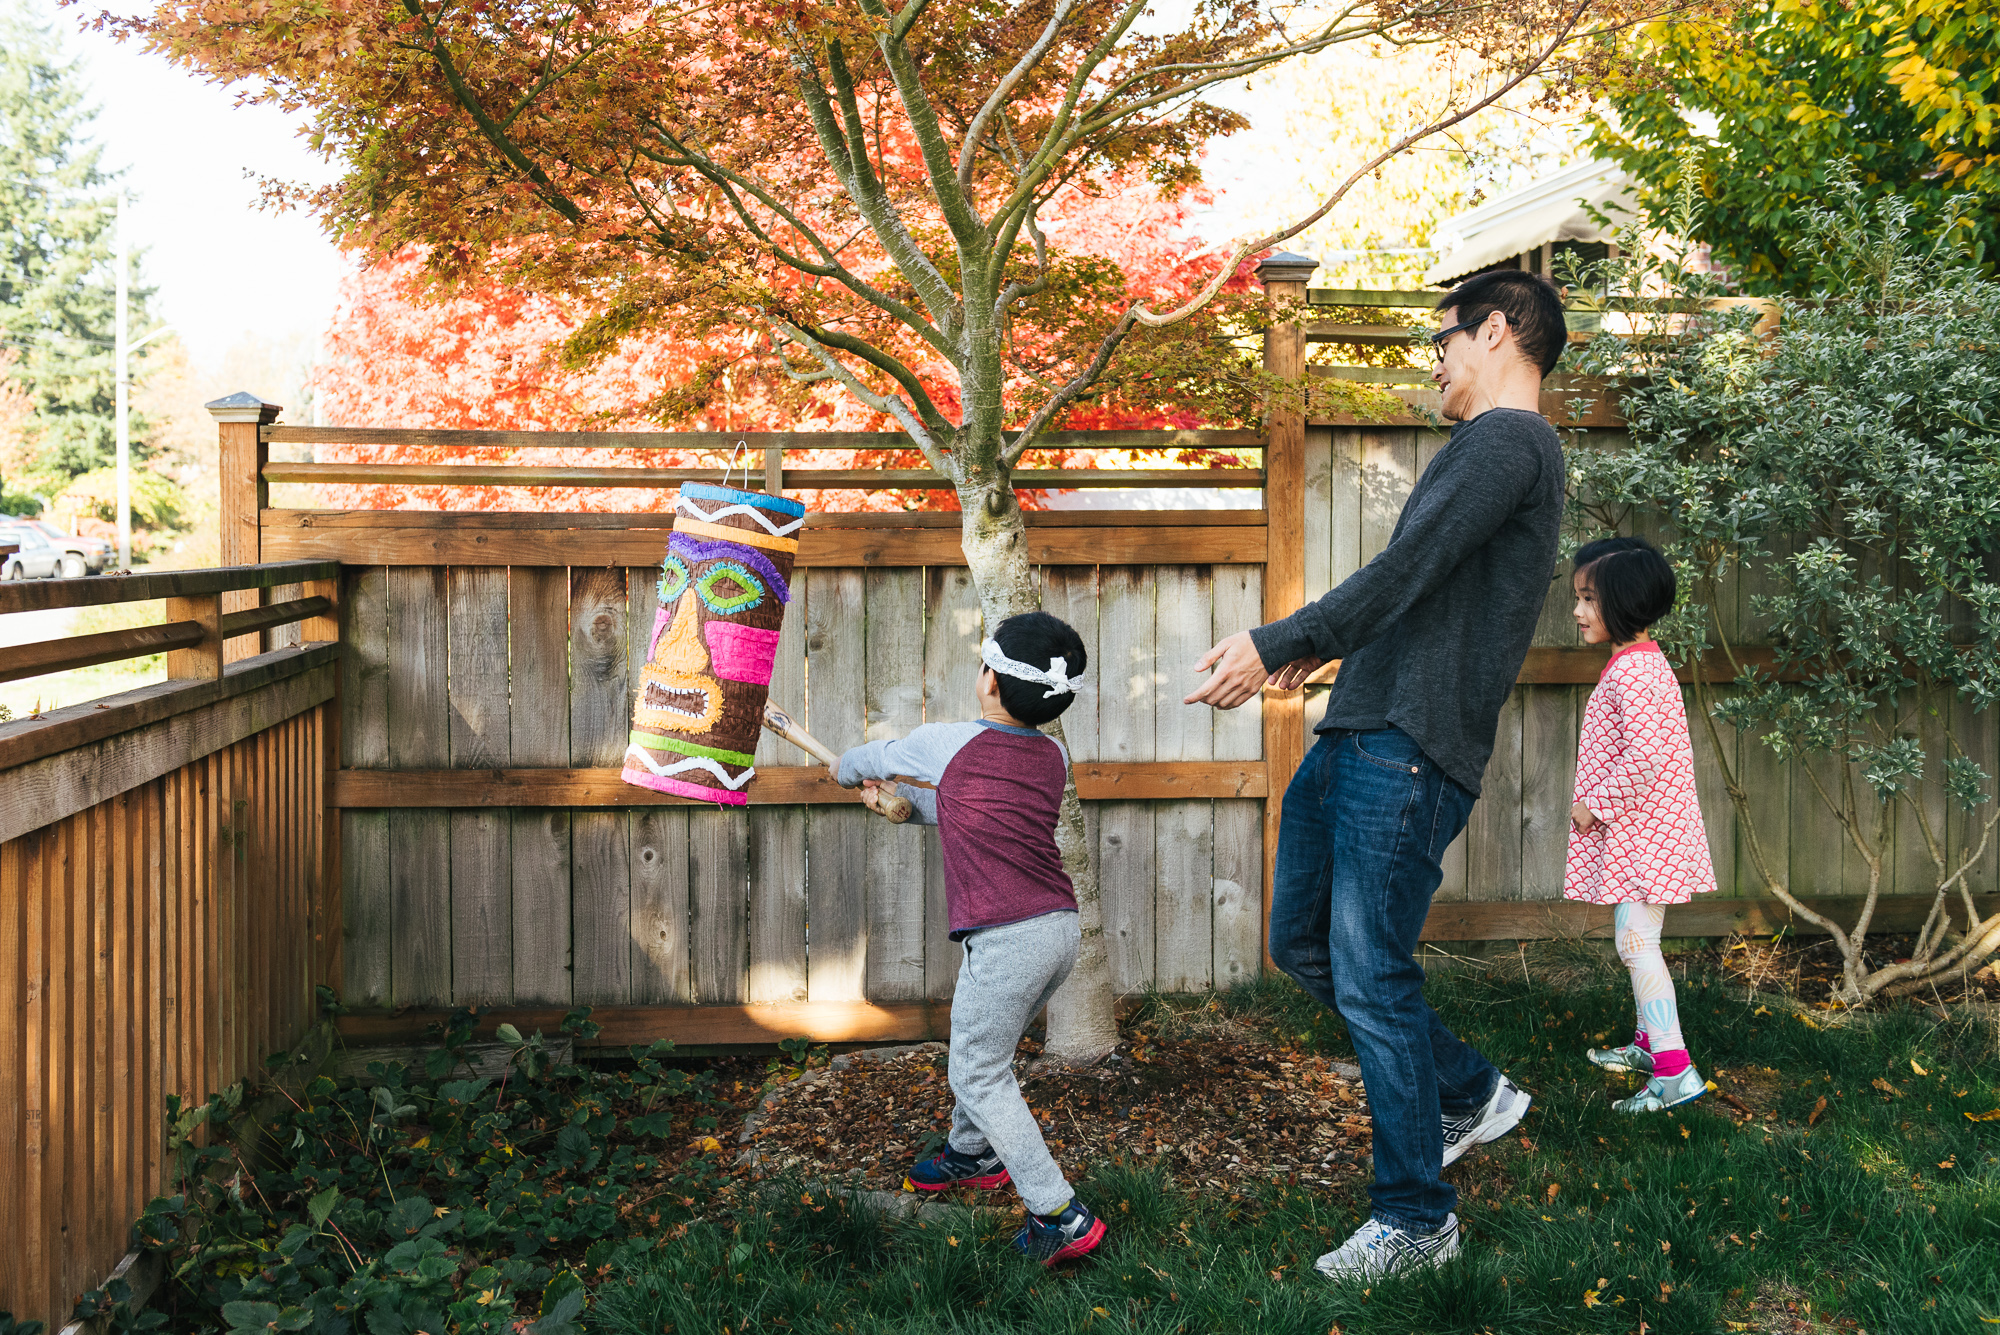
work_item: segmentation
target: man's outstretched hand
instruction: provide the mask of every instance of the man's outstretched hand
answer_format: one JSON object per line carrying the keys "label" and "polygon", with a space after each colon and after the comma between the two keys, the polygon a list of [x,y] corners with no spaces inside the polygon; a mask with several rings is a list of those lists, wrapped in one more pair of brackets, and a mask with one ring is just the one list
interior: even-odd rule
{"label": "man's outstretched hand", "polygon": [[[1197,672],[1213,670],[1212,676],[1202,687],[1185,698],[1185,704],[1207,704],[1220,709],[1234,709],[1256,694],[1269,677],[1248,632],[1240,632],[1223,640],[1200,659],[1195,666]],[[1293,665],[1287,665],[1281,672],[1288,672]]]}

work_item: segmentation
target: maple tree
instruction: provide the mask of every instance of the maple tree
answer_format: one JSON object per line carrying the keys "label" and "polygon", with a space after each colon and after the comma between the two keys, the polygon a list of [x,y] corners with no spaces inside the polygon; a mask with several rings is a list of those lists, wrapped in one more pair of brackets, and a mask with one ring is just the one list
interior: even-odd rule
{"label": "maple tree", "polygon": [[[478,280],[583,300],[589,313],[564,346],[580,365],[645,332],[699,342],[718,329],[739,329],[792,384],[834,387],[898,423],[930,466],[951,482],[963,514],[961,541],[988,626],[1039,603],[1011,474],[1038,437],[1095,401],[1178,403],[1241,416],[1263,388],[1244,351],[1232,361],[1218,350],[1256,326],[1254,297],[1224,293],[1245,262],[1322,218],[1369,171],[1567,60],[1586,75],[1602,35],[1676,0],[1354,0],[1319,11],[1238,0],[1193,0],[1168,22],[1141,0],[907,0],[808,5],[785,1],[487,0],[164,0],[147,19],[102,21],[215,78],[250,81],[251,97],[307,112],[314,142],[345,165],[340,182],[304,196],[348,244],[388,254],[420,244],[427,274],[443,288]],[[1171,193],[1197,183],[1205,144],[1248,123],[1208,97],[1215,88],[1298,55],[1377,37],[1477,55],[1439,80],[1431,113],[1352,171],[1304,218],[1224,248],[1191,293],[1137,290],[1105,257],[1068,246],[1053,221],[1063,193],[1127,175]],[[1083,815],[1070,785],[1057,835],[1082,911],[1086,947],[1051,1025],[1047,1053],[1060,1060],[1099,1056],[1116,1039],[1111,990]],[[700,393],[700,374],[668,391]]]}
{"label": "maple tree", "polygon": [[[330,426],[561,431],[677,429],[705,431],[898,431],[896,420],[835,387],[791,383],[753,335],[726,328],[697,341],[640,331],[585,365],[564,362],[562,349],[588,316],[574,298],[483,282],[440,293],[426,286],[423,251],[411,245],[348,276],[322,342],[322,361],[312,378],[318,414]],[[1059,200],[1050,229],[1114,263],[1131,287],[1187,295],[1206,275],[1200,264],[1209,245],[1192,226],[1191,213],[1213,201],[1198,187],[1168,199],[1146,182],[1115,182]],[[354,484],[319,487],[321,501],[345,508],[507,509],[624,512],[671,509],[674,493],[660,490]],[[437,460],[596,467],[720,467],[726,459],[713,451],[561,448],[527,450],[452,448]],[[1105,397],[1073,408],[1066,426],[1078,430],[1190,428],[1216,421],[1190,404]],[[1249,462],[1228,450],[1190,448],[1141,454],[1104,448],[1038,449],[1036,466],[1056,468],[1229,467]],[[816,511],[958,509],[952,490],[791,491]],[[879,448],[788,452],[791,469],[924,468],[919,450]],[[340,444],[319,446],[321,462],[432,462],[421,446]],[[946,367],[919,363],[924,379],[943,390]],[[1028,510],[1047,506],[1046,492],[1023,491],[1020,503]],[[1247,292],[1247,273],[1232,285]]]}

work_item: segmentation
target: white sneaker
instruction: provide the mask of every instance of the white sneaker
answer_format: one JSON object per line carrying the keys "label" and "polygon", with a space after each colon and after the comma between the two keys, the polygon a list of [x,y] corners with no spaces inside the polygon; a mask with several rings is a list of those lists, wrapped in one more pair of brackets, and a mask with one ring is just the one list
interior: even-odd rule
{"label": "white sneaker", "polygon": [[1436,1233],[1421,1236],[1371,1218],[1337,1249],[1318,1258],[1314,1268],[1331,1279],[1377,1279],[1393,1273],[1443,1265],[1460,1253],[1460,1232],[1456,1214],[1451,1214]]}
{"label": "white sneaker", "polygon": [[1503,1075],[1486,1103],[1474,1112],[1459,1117],[1443,1116],[1443,1150],[1442,1165],[1449,1166],[1475,1146],[1497,1139],[1519,1124],[1532,1103],[1532,1097]]}

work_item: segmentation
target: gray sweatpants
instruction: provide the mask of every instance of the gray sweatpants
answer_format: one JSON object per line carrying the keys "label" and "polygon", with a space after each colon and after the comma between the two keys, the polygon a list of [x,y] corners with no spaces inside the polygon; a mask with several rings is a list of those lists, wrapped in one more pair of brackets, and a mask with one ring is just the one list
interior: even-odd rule
{"label": "gray sweatpants", "polygon": [[1045,1215],[1061,1211],[1072,1198],[1071,1188],[1043,1141],[1039,1126],[1025,1102],[1011,1065],[1017,1046],[1028,1025],[1070,974],[1081,944],[1078,914],[1060,910],[1013,924],[976,930],[963,939],[964,955],[952,1003],[949,1081],[956,1099],[949,1145],[963,1154],[982,1155],[990,1148],[998,1153],[1028,1210]]}

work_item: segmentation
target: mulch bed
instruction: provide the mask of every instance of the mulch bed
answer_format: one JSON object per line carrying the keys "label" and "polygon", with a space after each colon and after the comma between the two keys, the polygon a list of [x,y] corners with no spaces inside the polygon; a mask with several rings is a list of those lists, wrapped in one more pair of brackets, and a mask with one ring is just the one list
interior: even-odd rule
{"label": "mulch bed", "polygon": [[[1026,1037],[1017,1051],[1016,1068],[1050,1149],[1068,1176],[1079,1179],[1093,1160],[1159,1163],[1184,1186],[1239,1190],[1255,1182],[1333,1184],[1361,1172],[1368,1163],[1371,1127],[1355,1068],[1279,1047],[1244,1031],[1167,1037],[1141,1030],[1127,1033],[1110,1057],[1090,1069],[1029,1072],[1040,1045]],[[789,1171],[833,1178],[865,1190],[897,1190],[912,1162],[943,1149],[953,1103],[942,1045],[927,1045],[886,1057],[813,1072],[776,1092],[755,1124],[749,1143],[758,1173]]]}
{"label": "mulch bed", "polygon": [[[1808,936],[1779,939],[1744,937],[1729,941],[1718,951],[1721,968],[1753,989],[1780,993],[1824,1010],[1841,978],[1841,956],[1831,937]],[[1956,977],[1938,983],[1935,998],[1928,991],[1909,998],[1914,1004],[2000,1002],[2000,968],[1990,964],[1968,978]],[[1872,968],[1907,959],[1916,942],[1912,935],[1870,937],[1866,944],[1866,960]]]}

